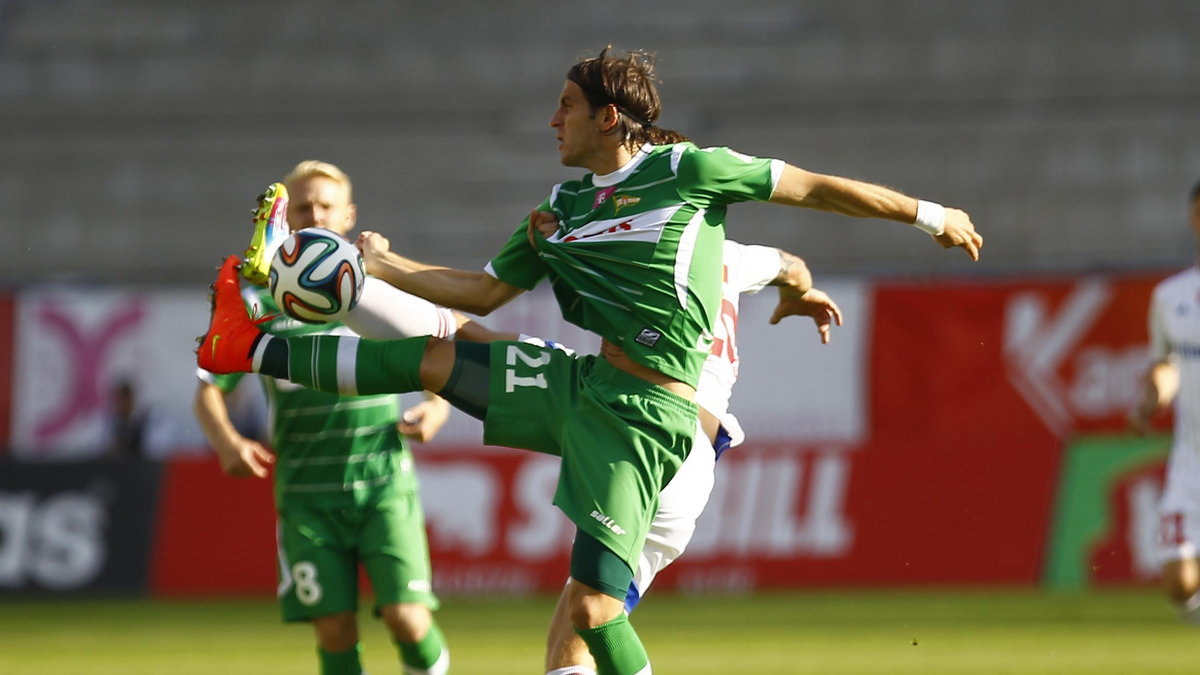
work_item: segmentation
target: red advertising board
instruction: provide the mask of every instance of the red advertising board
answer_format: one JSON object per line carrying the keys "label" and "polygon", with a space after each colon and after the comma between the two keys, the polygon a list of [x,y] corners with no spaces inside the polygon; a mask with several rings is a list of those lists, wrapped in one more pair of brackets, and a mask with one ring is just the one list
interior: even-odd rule
{"label": "red advertising board", "polygon": [[[1027,490],[1031,498],[1007,499],[1006,490],[1032,475],[1051,476],[1046,457],[1006,458],[998,446],[971,451],[956,447],[933,450],[896,443],[867,447],[802,447],[783,444],[750,444],[726,454],[718,464],[718,485],[685,559],[660,580],[659,587],[696,590],[848,584],[1036,581],[1041,561],[1042,526],[1051,490]],[[442,593],[555,591],[565,581],[573,526],[550,504],[557,474],[557,459],[524,452],[464,447],[425,453],[418,458],[437,590]],[[151,579],[152,589],[158,594],[269,593],[275,584],[273,512],[267,482],[225,478],[213,460],[171,462],[164,478]],[[996,547],[997,534],[1009,539]],[[976,552],[996,548],[984,557]]]}
{"label": "red advertising board", "polygon": [[[1049,537],[1053,511],[1072,512],[1061,500],[1092,494],[1106,486],[1082,487],[1075,478],[1072,491],[1061,490],[1059,459],[1070,442],[1082,433],[1121,433],[1138,392],[1138,379],[1146,364],[1146,314],[1152,288],[1166,274],[939,285],[882,285],[876,289],[870,372],[872,447],[899,439],[931,456],[957,446],[970,458],[946,477],[958,485],[975,481],[994,494],[993,515],[1012,510],[1026,515],[1009,522],[1000,517],[990,524],[992,543],[983,558],[996,554],[1015,555],[1013,545],[1028,553],[1048,542],[1044,567],[1051,578],[1076,578],[1060,570],[1072,560],[1102,552],[1105,559],[1098,578],[1110,583],[1144,578],[1129,561],[1147,557],[1127,539],[1108,537],[1096,551],[1073,551],[1075,547],[1097,543],[1072,531],[1072,522],[1062,519]],[[1105,490],[1108,511],[1127,514],[1129,497],[1149,494],[1139,481],[1137,492]],[[1156,422],[1160,429],[1170,425],[1166,415]],[[924,488],[936,494],[942,491],[928,482]],[[1117,529],[1128,527],[1128,521],[1116,520]],[[1009,463],[1025,467],[1019,471],[1010,471]]]}
{"label": "red advertising board", "polygon": [[1058,280],[960,284],[882,285],[876,288],[873,344],[871,348],[872,436],[928,434],[947,440],[996,433],[1037,443],[1044,438],[1038,427],[1060,440],[1076,433],[1121,429],[1136,395],[1137,377],[1146,364],[1146,317],[1151,289],[1165,274],[1118,277],[1063,278]]}
{"label": "red advertising board", "polygon": [[[1153,473],[1096,472],[1072,462],[1071,490],[1063,490],[1064,450],[1081,432],[1119,432],[1137,391],[1137,378],[1145,363],[1145,311],[1152,287],[1163,275],[1038,281],[878,285],[873,294],[870,336],[864,345],[866,432],[861,440],[838,442],[765,438],[749,427],[749,442],[725,455],[717,465],[717,486],[685,558],[660,578],[661,588],[707,589],[866,584],[1008,583],[1033,584],[1048,578],[1052,556],[1069,566],[1086,559],[1099,570],[1090,580],[1111,584],[1144,577],[1147,552],[1130,543],[1124,532],[1147,530]],[[554,591],[564,582],[573,527],[551,504],[559,465],[556,458],[504,449],[464,445],[416,451],[437,587],[440,593]],[[153,581],[156,591],[175,593],[268,591],[274,587],[273,511],[267,482],[226,479],[213,462],[173,462],[166,474]],[[1102,492],[1121,516],[1097,536],[1073,534],[1071,518],[1055,518],[1055,513],[1099,513],[1091,500],[1080,510],[1062,502],[1078,494],[1095,501],[1094,474],[1109,482]],[[753,394],[737,393],[733,405],[753,405]]]}
{"label": "red advertising board", "polygon": [[169,596],[180,596],[247,593],[271,594],[276,586],[275,519],[271,483],[267,480],[229,477],[223,474],[215,458],[210,456],[200,459],[175,459],[165,463],[151,558],[149,588],[153,594]]}

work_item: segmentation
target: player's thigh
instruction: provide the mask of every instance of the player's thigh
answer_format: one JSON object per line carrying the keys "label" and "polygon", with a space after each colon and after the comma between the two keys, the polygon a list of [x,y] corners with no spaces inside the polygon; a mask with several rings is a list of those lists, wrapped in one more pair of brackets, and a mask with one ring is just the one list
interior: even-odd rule
{"label": "player's thigh", "polygon": [[694,534],[697,521],[707,504],[714,486],[715,452],[702,430],[698,429],[691,451],[672,480],[660,493],[658,508],[652,520],[635,574],[634,583],[639,596],[646,592],[656,575],[682,555]]}
{"label": "player's thigh", "polygon": [[664,485],[672,479],[690,452],[697,427],[696,404],[608,365],[601,359],[596,359],[582,386],[571,416],[563,421],[561,433],[563,456],[554,502],[582,531],[602,542],[622,558],[631,569],[635,569]]}
{"label": "player's thigh", "polygon": [[693,526],[703,511],[711,495],[715,480],[716,455],[711,443],[698,426],[690,451],[677,472],[660,493],[658,508],[651,528],[667,532],[678,527]]}
{"label": "player's thigh", "polygon": [[435,610],[439,604],[432,591],[430,559],[423,513],[417,492],[406,492],[387,497],[370,509],[363,520],[359,542],[359,555],[374,593],[376,610],[382,606],[405,603],[421,604]]}
{"label": "player's thigh", "polygon": [[337,512],[289,507],[278,519],[279,566],[280,582],[278,592],[284,619],[288,621],[306,620],[339,612],[356,610],[358,581],[356,555],[345,524],[339,521]]}
{"label": "player's thigh", "polygon": [[1184,444],[1176,443],[1172,449],[1168,464],[1164,491],[1159,504],[1160,527],[1159,531],[1160,559],[1164,565],[1174,561],[1196,558],[1200,545],[1200,452]]}

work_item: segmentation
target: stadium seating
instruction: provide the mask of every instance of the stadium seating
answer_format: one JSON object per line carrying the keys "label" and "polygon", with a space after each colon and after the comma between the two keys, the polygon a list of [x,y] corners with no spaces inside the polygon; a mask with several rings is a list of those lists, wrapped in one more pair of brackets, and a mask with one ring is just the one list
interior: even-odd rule
{"label": "stadium seating", "polygon": [[1185,192],[1200,175],[1199,47],[1187,29],[1200,23],[1200,5],[1184,0],[1151,3],[1019,0],[1005,2],[782,0],[571,3],[548,13],[546,2],[511,0],[503,3],[350,1],[6,0],[0,7],[0,216],[7,249],[0,284],[52,278],[191,283],[207,280],[220,257],[243,244],[254,194],[301,159],[317,157],[338,163],[355,178],[361,226],[386,232],[398,248],[420,259],[475,268],[482,264],[553,182],[575,174],[558,166],[548,122],[567,65],[607,43],[658,52],[666,114],[661,121],[706,145],[728,145],[749,153],[783,157],[805,168],[871,180],[969,209],[987,240],[984,266],[949,261],[912,231],[762,206],[736,208],[729,229],[740,239],[778,244],[808,257],[817,273],[942,274],[1071,271],[1187,264],[1194,251],[1183,208]]}

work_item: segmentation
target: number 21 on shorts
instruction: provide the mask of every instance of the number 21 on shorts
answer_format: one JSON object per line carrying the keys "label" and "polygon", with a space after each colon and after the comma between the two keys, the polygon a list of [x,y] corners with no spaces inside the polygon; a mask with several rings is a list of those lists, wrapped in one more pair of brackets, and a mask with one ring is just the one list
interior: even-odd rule
{"label": "number 21 on shorts", "polygon": [[545,390],[547,386],[544,373],[538,373],[532,376],[522,376],[517,374],[517,368],[518,362],[524,365],[526,370],[539,370],[548,364],[551,359],[551,354],[543,352],[536,357],[532,357],[523,352],[519,345],[508,345],[506,351],[505,392],[512,393],[516,387],[537,387]]}

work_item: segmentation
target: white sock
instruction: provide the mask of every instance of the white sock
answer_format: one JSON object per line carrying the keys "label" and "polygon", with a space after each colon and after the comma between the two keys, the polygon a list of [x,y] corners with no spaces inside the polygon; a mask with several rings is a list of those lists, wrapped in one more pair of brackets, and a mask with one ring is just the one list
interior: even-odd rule
{"label": "white sock", "polygon": [[1183,603],[1173,603],[1182,621],[1192,624],[1200,625],[1200,593],[1196,593]]}
{"label": "white sock", "polygon": [[582,666],[568,666],[566,667],[560,668],[547,672],[546,675],[597,675],[595,670]]}
{"label": "white sock", "polygon": [[426,670],[417,669],[407,665],[403,665],[403,672],[407,675],[447,675],[449,671],[450,661],[449,650],[444,647],[437,661]]}
{"label": "white sock", "polygon": [[267,344],[276,338],[268,334],[264,334],[255,346],[251,355],[251,372],[257,373],[260,372],[263,356],[266,350]]}
{"label": "white sock", "polygon": [[446,339],[453,339],[457,326],[454,313],[450,310],[403,291],[375,277],[367,276],[360,299],[344,320],[345,325],[362,337],[373,339],[391,339],[430,335]]}

